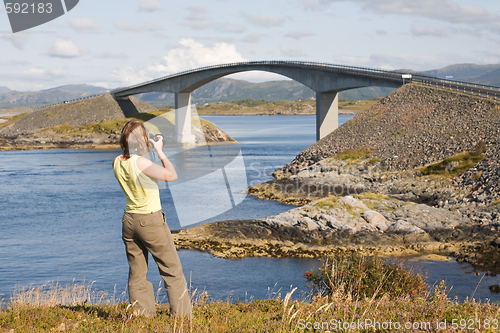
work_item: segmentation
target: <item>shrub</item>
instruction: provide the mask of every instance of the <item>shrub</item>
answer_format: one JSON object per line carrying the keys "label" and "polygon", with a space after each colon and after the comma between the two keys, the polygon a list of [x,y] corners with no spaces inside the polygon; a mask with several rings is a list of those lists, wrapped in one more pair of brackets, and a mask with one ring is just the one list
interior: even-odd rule
{"label": "shrub", "polygon": [[485,142],[481,140],[481,141],[478,142],[470,153],[471,153],[472,156],[479,156],[485,153],[486,151],[486,147]]}
{"label": "shrub", "polygon": [[363,148],[358,148],[360,149],[346,149],[336,154],[334,157],[339,160],[354,160],[362,158],[366,158],[370,156],[371,155],[371,151],[367,149]]}
{"label": "shrub", "polygon": [[440,162],[429,165],[420,169],[421,172],[425,175],[440,175],[454,177],[459,176],[466,171],[473,167],[485,157],[484,153],[479,153],[482,149],[481,147],[476,145],[477,149],[476,148],[471,152],[467,152],[455,155]]}
{"label": "shrub", "polygon": [[305,273],[306,280],[311,283],[308,287],[312,289],[311,291],[312,295],[320,294],[323,296],[341,295],[345,297],[360,298],[371,297],[378,298],[383,295],[396,296],[425,296],[427,289],[424,277],[422,273],[416,273],[414,267],[403,261],[387,261],[375,256],[371,257],[364,256],[355,251],[345,252],[337,251],[333,258],[329,259],[324,259],[321,267],[316,271],[313,270]]}

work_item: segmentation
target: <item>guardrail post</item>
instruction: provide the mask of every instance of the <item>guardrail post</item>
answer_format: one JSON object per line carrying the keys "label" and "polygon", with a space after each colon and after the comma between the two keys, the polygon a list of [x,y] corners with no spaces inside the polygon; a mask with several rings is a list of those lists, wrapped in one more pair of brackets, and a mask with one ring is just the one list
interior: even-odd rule
{"label": "guardrail post", "polygon": [[195,137],[191,131],[191,93],[175,93],[175,131],[178,143],[195,144]]}

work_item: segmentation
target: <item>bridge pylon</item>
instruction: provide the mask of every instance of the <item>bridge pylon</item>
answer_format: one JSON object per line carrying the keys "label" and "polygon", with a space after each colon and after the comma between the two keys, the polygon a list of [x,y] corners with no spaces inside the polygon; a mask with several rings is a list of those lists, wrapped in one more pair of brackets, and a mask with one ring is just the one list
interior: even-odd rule
{"label": "bridge pylon", "polygon": [[195,144],[195,137],[191,131],[191,93],[175,93],[175,130],[177,141],[178,143],[187,144]]}
{"label": "bridge pylon", "polygon": [[318,141],[326,136],[336,129],[338,128],[338,93],[333,91],[328,92],[316,92],[316,140]]}

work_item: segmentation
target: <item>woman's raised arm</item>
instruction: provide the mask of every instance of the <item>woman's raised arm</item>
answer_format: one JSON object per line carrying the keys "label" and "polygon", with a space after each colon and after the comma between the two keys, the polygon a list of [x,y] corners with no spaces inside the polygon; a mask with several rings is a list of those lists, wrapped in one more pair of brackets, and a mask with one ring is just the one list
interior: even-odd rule
{"label": "woman's raised arm", "polygon": [[163,139],[161,138],[157,141],[150,140],[152,144],[158,153],[159,157],[163,164],[163,167],[143,157],[139,157],[137,160],[137,166],[139,170],[148,176],[160,180],[167,181],[175,181],[177,178],[177,174],[174,167],[163,152],[162,150],[163,144]]}

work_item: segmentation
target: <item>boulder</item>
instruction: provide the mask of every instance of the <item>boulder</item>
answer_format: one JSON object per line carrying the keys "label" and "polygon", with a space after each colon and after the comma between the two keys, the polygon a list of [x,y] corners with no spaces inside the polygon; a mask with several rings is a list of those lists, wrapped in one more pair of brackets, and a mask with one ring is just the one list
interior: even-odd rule
{"label": "boulder", "polygon": [[351,196],[345,196],[337,200],[337,202],[342,204],[350,206],[354,208],[358,208],[362,210],[363,211],[368,210],[368,207],[361,201]]}
{"label": "boulder", "polygon": [[376,227],[380,230],[385,232],[388,228],[387,221],[385,217],[381,214],[376,211],[372,210],[366,210],[361,213],[361,217],[368,223],[375,226]]}

